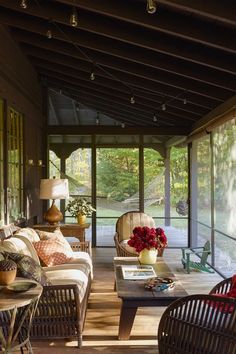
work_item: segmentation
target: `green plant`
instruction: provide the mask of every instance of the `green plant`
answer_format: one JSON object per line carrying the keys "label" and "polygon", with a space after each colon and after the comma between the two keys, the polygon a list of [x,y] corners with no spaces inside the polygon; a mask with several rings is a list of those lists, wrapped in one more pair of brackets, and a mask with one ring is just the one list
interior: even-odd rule
{"label": "green plant", "polygon": [[97,210],[93,208],[91,202],[90,202],[84,198],[80,198],[76,197],[69,201],[67,205],[66,210],[67,211],[74,217],[77,217],[78,214],[89,216],[91,215],[93,211],[95,211]]}

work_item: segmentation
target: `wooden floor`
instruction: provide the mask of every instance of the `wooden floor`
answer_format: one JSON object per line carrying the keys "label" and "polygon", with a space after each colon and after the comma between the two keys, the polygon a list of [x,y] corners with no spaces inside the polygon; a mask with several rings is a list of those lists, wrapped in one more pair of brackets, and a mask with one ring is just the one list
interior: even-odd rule
{"label": "wooden floor", "polygon": [[[156,338],[159,320],[164,308],[147,308],[139,309],[134,324],[131,334],[131,339],[128,341],[120,341],[117,339],[119,316],[120,301],[114,291],[114,285],[113,266],[112,262],[115,255],[115,249],[105,248],[93,249],[93,259],[95,271],[95,277],[93,282],[86,322],[84,333],[84,339],[82,353],[89,353],[88,349],[101,348],[119,348],[119,353],[132,353],[131,348],[136,348],[136,354],[141,353],[158,353],[154,349],[157,345],[157,340]],[[181,255],[180,250],[176,250],[166,249],[164,257],[172,271],[181,282],[184,287],[189,294],[202,293],[208,293],[211,288],[222,279],[217,273],[211,274],[194,271],[189,275],[184,272],[180,261]],[[37,343],[33,343],[34,352],[37,354],[42,354],[49,351],[57,353],[61,352],[68,347],[75,346],[75,342],[56,341],[53,343],[45,342]],[[143,345],[146,349],[138,350]],[[115,352],[111,349],[111,353]]]}

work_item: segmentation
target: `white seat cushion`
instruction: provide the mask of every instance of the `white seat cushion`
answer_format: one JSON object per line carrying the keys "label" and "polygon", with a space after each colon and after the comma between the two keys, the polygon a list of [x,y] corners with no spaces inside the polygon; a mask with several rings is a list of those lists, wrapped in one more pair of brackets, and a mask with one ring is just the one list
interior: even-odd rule
{"label": "white seat cushion", "polygon": [[79,292],[79,297],[81,303],[83,299],[86,292],[87,287],[88,283],[88,278],[84,272],[83,269],[83,264],[79,270],[79,265],[78,264],[78,269],[49,269],[52,267],[44,268],[47,277],[52,284],[53,285],[66,285],[75,284],[78,286]]}

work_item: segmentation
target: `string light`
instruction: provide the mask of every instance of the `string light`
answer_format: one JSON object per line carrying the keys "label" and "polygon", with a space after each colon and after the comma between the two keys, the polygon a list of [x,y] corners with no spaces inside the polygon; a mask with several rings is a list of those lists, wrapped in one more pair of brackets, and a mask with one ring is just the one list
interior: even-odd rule
{"label": "string light", "polygon": [[164,102],[161,107],[164,112],[166,109],[166,104]]}
{"label": "string light", "polygon": [[73,5],[72,12],[70,15],[70,25],[73,27],[77,27],[78,23],[78,15],[77,10]]}
{"label": "string light", "polygon": [[156,12],[157,6],[156,1],[154,0],[147,0],[147,4],[146,8],[148,13],[150,14],[154,14]]}
{"label": "string light", "polygon": [[95,74],[94,69],[95,65],[94,63],[90,73],[90,80],[93,81],[94,81],[96,77]]}
{"label": "string light", "polygon": [[49,28],[46,33],[47,38],[50,39],[52,38],[52,32]]}
{"label": "string light", "polygon": [[99,125],[100,121],[99,120],[99,113],[97,113],[96,121],[96,125]]}
{"label": "string light", "polygon": [[20,5],[21,8],[26,9],[27,7],[27,1],[25,0],[21,0]]}
{"label": "string light", "polygon": [[130,98],[130,102],[131,104],[135,104],[135,98],[133,94],[132,94]]}
{"label": "string light", "polygon": [[125,128],[125,123],[123,121],[121,124],[121,128]]}
{"label": "string light", "polygon": [[157,117],[155,113],[153,116],[153,122],[157,122]]}
{"label": "string light", "polygon": [[183,100],[183,104],[186,105],[187,103],[187,99],[185,97]]}

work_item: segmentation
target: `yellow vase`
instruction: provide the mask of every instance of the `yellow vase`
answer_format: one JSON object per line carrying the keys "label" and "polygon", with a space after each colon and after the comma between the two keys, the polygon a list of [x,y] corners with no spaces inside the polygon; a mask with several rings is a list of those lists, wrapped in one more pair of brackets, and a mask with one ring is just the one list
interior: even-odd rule
{"label": "yellow vase", "polygon": [[148,249],[144,249],[139,253],[139,257],[138,258],[140,263],[143,264],[154,264],[156,263],[157,255],[157,250],[154,248],[153,248],[149,250]]}
{"label": "yellow vase", "polygon": [[86,215],[82,214],[79,213],[77,216],[77,221],[79,225],[82,225],[86,223]]}

